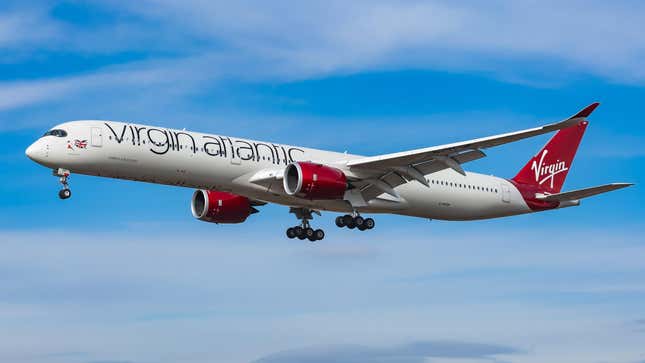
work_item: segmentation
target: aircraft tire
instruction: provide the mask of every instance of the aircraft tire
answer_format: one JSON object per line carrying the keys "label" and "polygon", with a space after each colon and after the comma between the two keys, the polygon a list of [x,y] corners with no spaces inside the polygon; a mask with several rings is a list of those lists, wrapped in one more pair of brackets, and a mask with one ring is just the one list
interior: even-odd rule
{"label": "aircraft tire", "polygon": [[71,190],[69,189],[61,189],[58,194],[60,199],[67,199],[71,197]]}
{"label": "aircraft tire", "polygon": [[305,239],[306,237],[305,233],[303,228],[299,226],[293,227],[296,234],[296,237],[301,240]]}
{"label": "aircraft tire", "polygon": [[353,217],[351,215],[347,214],[342,217],[344,225],[348,227],[352,224],[353,224]]}
{"label": "aircraft tire", "polygon": [[341,228],[346,226],[344,221],[344,217],[342,216],[337,216],[335,220],[335,223],[337,227]]}
{"label": "aircraft tire", "polygon": [[316,240],[320,240],[324,239],[325,235],[324,231],[321,229],[317,229],[316,231],[315,229],[314,235],[316,239]]}

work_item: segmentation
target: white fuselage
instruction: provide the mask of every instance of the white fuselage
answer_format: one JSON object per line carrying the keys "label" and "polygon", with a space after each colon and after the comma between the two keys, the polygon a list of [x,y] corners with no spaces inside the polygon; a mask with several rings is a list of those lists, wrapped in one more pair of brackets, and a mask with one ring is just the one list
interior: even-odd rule
{"label": "white fuselage", "polygon": [[[110,121],[72,121],[55,127],[67,131],[66,137],[44,136],[31,146],[31,158],[48,167],[63,168],[75,173],[202,189],[226,191],[262,201],[297,207],[350,213],[353,208],[345,200],[308,200],[285,194],[281,179],[267,185],[253,184],[253,176],[260,172],[280,175],[286,166],[293,161],[311,161],[341,168],[348,161],[362,156],[223,136]],[[532,212],[515,186],[506,179],[468,172],[463,176],[450,168],[427,175],[429,188],[415,180],[394,188],[401,197],[396,200],[386,193],[368,202],[367,206],[357,208],[361,213],[389,213],[444,220],[466,220],[492,218]]]}

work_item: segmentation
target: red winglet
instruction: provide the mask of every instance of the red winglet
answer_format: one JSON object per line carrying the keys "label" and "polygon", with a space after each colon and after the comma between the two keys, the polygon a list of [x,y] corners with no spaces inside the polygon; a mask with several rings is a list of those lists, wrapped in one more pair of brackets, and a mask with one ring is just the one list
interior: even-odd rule
{"label": "red winglet", "polygon": [[570,119],[577,118],[585,118],[589,116],[599,105],[599,103],[595,102],[586,107],[575,115],[570,118]]}

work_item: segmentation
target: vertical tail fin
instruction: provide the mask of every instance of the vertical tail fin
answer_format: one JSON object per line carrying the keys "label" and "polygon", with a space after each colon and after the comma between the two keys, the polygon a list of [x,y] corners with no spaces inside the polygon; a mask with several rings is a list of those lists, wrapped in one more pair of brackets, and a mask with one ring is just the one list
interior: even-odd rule
{"label": "vertical tail fin", "polygon": [[577,149],[586,129],[588,122],[586,119],[598,105],[598,103],[593,103],[569,119],[580,119],[577,124],[561,130],[555,134],[547,144],[534,156],[528,162],[512,180],[518,183],[532,185],[545,192],[552,193],[559,193],[563,185],[576,153]]}

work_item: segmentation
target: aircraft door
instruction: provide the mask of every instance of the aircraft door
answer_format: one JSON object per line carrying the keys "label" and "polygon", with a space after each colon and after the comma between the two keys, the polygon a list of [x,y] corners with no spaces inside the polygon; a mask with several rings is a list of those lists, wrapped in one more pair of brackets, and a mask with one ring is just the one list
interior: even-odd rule
{"label": "aircraft door", "polygon": [[101,128],[97,127],[92,127],[91,130],[91,145],[94,147],[102,147],[102,132]]}
{"label": "aircraft door", "polygon": [[506,203],[510,203],[510,190],[507,184],[501,184],[502,197],[502,201]]}

